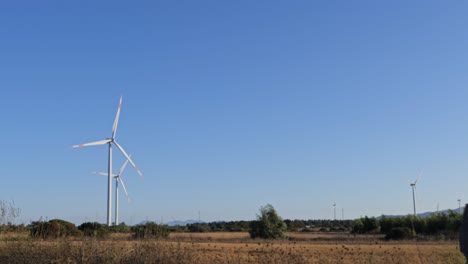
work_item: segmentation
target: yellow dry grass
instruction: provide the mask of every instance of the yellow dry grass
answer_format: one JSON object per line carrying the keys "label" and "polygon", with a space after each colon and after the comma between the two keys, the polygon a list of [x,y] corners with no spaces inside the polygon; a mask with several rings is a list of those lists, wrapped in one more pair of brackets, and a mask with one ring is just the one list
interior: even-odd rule
{"label": "yellow dry grass", "polygon": [[[326,233],[312,232],[308,233],[304,232],[287,232],[285,236],[294,239],[292,240],[303,241],[315,241],[315,240],[323,242],[330,241],[356,241],[373,240],[382,239],[384,235],[361,235],[357,236],[349,233]],[[170,239],[176,240],[193,241],[241,241],[250,240],[250,235],[246,232],[218,232],[196,233],[170,233]]]}
{"label": "yellow dry grass", "polygon": [[457,242],[420,242],[416,241],[386,242],[374,236],[348,236],[344,234],[307,234],[293,233],[287,234],[295,240],[250,240],[247,233],[173,233],[168,240],[144,240],[140,241],[132,240],[130,235],[120,234],[106,240],[85,239],[41,241],[27,239],[22,236],[16,237],[12,236],[2,237],[0,244],[0,263],[293,263],[374,263],[378,264],[401,263],[407,264],[434,263],[465,263],[465,259],[459,251]]}
{"label": "yellow dry grass", "polygon": [[219,241],[231,241],[248,240],[251,238],[247,232],[210,232],[206,233],[170,233],[170,240],[174,240],[193,241],[191,240],[200,241],[212,241],[210,240]]}
{"label": "yellow dry grass", "polygon": [[[208,263],[309,263],[409,263],[465,263],[464,258],[458,250],[457,244],[449,243],[432,244],[426,243],[404,244],[347,244],[339,243],[333,244],[327,243],[323,244],[317,243],[296,243],[274,242],[264,242],[262,243],[245,243],[241,244],[237,243],[199,243],[197,246],[202,255],[202,259]],[[222,262],[223,259],[231,261]]]}

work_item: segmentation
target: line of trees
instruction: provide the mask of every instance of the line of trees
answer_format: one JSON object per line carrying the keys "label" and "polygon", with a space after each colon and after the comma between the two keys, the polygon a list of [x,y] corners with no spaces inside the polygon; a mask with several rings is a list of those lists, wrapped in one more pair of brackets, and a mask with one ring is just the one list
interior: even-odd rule
{"label": "line of trees", "polygon": [[72,223],[58,219],[47,221],[36,221],[26,226],[22,224],[18,225],[14,223],[16,217],[20,214],[20,210],[12,202],[8,203],[0,201],[0,232],[29,232],[31,237],[45,239],[72,236],[83,236],[106,237],[113,233],[134,233],[134,238],[147,238],[154,237],[161,238],[168,237],[170,232],[249,232],[252,238],[282,238],[285,231],[300,232],[350,232],[356,234],[385,234],[387,239],[399,239],[428,236],[451,239],[457,238],[462,219],[462,215],[454,211],[447,213],[437,213],[424,218],[411,215],[395,217],[382,216],[378,218],[366,216],[355,220],[283,220],[272,206],[268,205],[260,207],[257,220],[249,221],[239,221],[200,223],[188,224],[184,226],[173,226],[159,225],[153,222],[133,226],[129,226],[124,223],[110,227],[106,225],[94,222],[84,223],[78,226]]}
{"label": "line of trees", "polygon": [[[296,219],[294,220],[286,219],[282,221],[286,224],[287,231],[292,232],[312,232],[316,231],[325,232],[350,232],[354,225],[355,220],[300,220]],[[214,221],[216,222],[200,223],[193,223],[182,226],[168,227],[174,232],[249,232],[252,221]]]}
{"label": "line of trees", "polygon": [[438,236],[441,238],[446,238],[453,239],[457,237],[462,220],[462,215],[451,210],[448,214],[442,213],[438,213],[432,214],[428,217],[416,217],[412,215],[396,217],[392,217],[382,216],[378,219],[373,217],[365,217],[355,220],[352,232],[360,234],[369,233],[378,233],[385,234],[387,239],[400,238],[401,235],[405,238],[417,236]]}
{"label": "line of trees", "polygon": [[167,238],[170,232],[167,226],[157,224],[153,222],[146,222],[148,223],[132,226],[128,226],[123,223],[119,225],[110,227],[104,224],[93,222],[88,222],[80,224],[78,227],[72,223],[58,219],[54,219],[49,221],[36,221],[27,226],[27,230],[29,230],[30,236],[33,238],[50,239],[54,239],[73,236],[74,237],[87,236],[85,237],[107,238],[112,233],[133,233],[133,237],[137,239],[160,238]]}

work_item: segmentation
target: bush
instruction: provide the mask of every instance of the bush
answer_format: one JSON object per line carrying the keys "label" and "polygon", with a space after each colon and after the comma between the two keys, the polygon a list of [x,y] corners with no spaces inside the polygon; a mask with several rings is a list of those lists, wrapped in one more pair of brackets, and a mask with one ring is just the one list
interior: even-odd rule
{"label": "bush", "polygon": [[134,233],[134,237],[138,239],[161,238],[167,238],[169,235],[169,230],[167,226],[159,225],[153,222],[148,222],[148,223],[140,225],[134,226],[132,229]]}
{"label": "bush", "polygon": [[40,238],[44,239],[53,238],[53,239],[72,236],[78,236],[82,235],[81,231],[72,223],[62,220],[58,219],[54,219],[47,222],[41,221],[32,222],[30,226],[30,233],[31,237],[36,238]]}
{"label": "bush", "polygon": [[301,230],[306,227],[305,226],[303,222],[304,221],[298,220],[291,220],[287,219],[283,221],[287,226],[287,230],[291,232],[296,232]]}
{"label": "bush", "polygon": [[192,232],[201,233],[210,231],[208,225],[204,223],[194,223],[192,224],[187,224],[187,228],[189,232]]}
{"label": "bush", "polygon": [[81,224],[78,228],[85,236],[103,238],[109,237],[110,233],[109,227],[105,225],[95,222],[88,222]]}
{"label": "bush", "polygon": [[106,226],[106,228],[108,228],[110,232],[115,233],[129,233],[133,230],[131,230],[131,226],[126,225],[125,222],[122,222],[117,225],[109,226],[111,227]]}
{"label": "bush", "polygon": [[398,240],[409,239],[413,238],[413,233],[411,229],[406,227],[395,227],[394,229],[393,227],[385,237],[386,240]]}
{"label": "bush", "polygon": [[260,215],[257,215],[257,221],[252,221],[250,224],[250,229],[249,231],[251,238],[275,239],[284,237],[283,232],[287,231],[287,227],[275,210],[272,205],[268,205],[260,207]]}

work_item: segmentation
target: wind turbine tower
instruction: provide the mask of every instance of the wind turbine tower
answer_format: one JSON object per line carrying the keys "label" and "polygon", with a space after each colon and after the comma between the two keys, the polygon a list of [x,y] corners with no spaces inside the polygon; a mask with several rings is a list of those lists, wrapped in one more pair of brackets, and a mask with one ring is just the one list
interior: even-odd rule
{"label": "wind turbine tower", "polygon": [[[129,161],[127,160],[126,159],[123,165],[120,169],[118,174],[112,174],[112,177],[116,180],[115,199],[115,219],[114,223],[115,225],[119,225],[119,198],[118,200],[119,194],[119,182],[121,184],[126,196],[127,202],[130,202],[129,196],[124,184],[123,180],[121,176],[127,165]],[[108,176],[108,174],[103,172],[93,172],[93,173],[105,176]],[[133,155],[131,154],[128,156],[130,157]]]}
{"label": "wind turbine tower", "polygon": [[334,219],[336,222],[336,203],[333,204],[334,210]]}
{"label": "wind turbine tower", "polygon": [[416,209],[415,198],[415,194],[416,184],[421,176],[421,174],[420,174],[417,179],[413,182],[411,183],[410,181],[410,186],[412,187],[412,191],[413,203],[414,216],[416,216]]}
{"label": "wind turbine tower", "polygon": [[461,211],[461,199],[456,200],[458,201],[459,207],[459,214],[463,213]]}

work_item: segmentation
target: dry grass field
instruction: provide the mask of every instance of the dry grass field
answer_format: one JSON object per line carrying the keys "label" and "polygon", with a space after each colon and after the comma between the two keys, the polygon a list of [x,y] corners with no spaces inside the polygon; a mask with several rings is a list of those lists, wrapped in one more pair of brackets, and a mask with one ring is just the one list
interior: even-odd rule
{"label": "dry grass field", "polygon": [[378,237],[370,236],[355,236],[344,234],[316,234],[288,233],[292,240],[280,240],[276,241],[262,240],[250,240],[247,233],[173,233],[168,240],[132,240],[129,235],[116,235],[106,240],[86,239],[75,239],[42,241],[29,239],[25,236],[11,235],[2,237],[0,248],[0,263],[293,263],[403,263],[407,264],[416,263],[465,263],[465,259],[458,249],[458,244],[454,242],[423,242],[415,241],[393,242],[385,242]]}
{"label": "dry grass field", "polygon": [[[326,233],[312,232],[308,233],[302,232],[287,232],[285,235],[295,241],[319,241],[323,242],[330,241],[328,242],[343,241],[362,241],[366,240],[373,241],[381,239],[385,236],[381,235],[360,235],[357,237],[354,235],[347,233]],[[169,237],[173,240],[208,241],[212,240],[221,241],[234,241],[238,242],[247,241],[251,241],[248,232],[213,232],[211,233],[171,233]]]}

